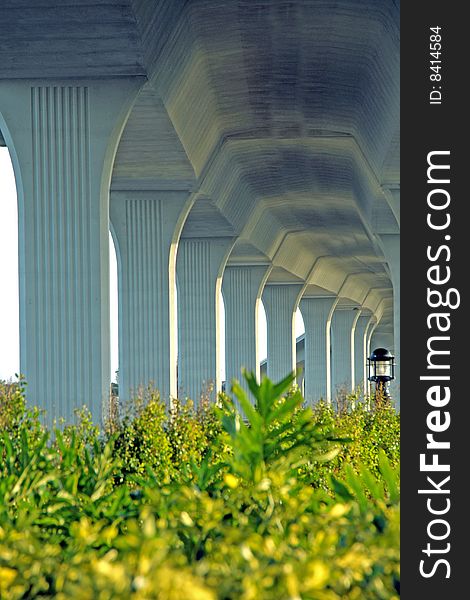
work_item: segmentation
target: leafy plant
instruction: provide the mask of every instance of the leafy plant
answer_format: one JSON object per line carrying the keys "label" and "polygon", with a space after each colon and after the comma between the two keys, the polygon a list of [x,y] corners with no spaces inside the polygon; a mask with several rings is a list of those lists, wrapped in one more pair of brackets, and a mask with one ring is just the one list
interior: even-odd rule
{"label": "leafy plant", "polygon": [[259,482],[265,475],[268,467],[282,461],[283,467],[294,468],[305,462],[305,450],[312,452],[311,457],[316,460],[330,460],[340,451],[338,446],[330,447],[326,452],[324,448],[325,442],[340,442],[340,439],[325,432],[322,426],[313,421],[311,408],[301,408],[303,398],[298,390],[288,396],[286,394],[290,388],[295,376],[291,374],[275,385],[266,377],[259,385],[253,373],[245,373],[246,380],[255,400],[254,406],[238,382],[234,381],[232,389],[245,415],[244,420],[233,404],[224,400],[225,413],[221,415],[222,425],[231,438],[233,457],[230,463],[234,472],[252,482]]}
{"label": "leafy plant", "polygon": [[153,471],[161,481],[171,478],[173,472],[172,459],[172,447],[165,428],[167,418],[164,405],[158,393],[150,385],[147,388],[141,388],[128,409],[121,424],[116,427],[109,437],[113,441],[116,455],[120,460],[120,467],[116,477],[118,482],[122,483],[127,480],[133,475],[143,475],[149,470]]}
{"label": "leafy plant", "polygon": [[[227,396],[220,407],[196,410],[190,405],[178,405],[178,419],[167,416],[158,395],[149,388],[134,405],[134,409],[104,438],[98,436],[86,414],[77,425],[54,431],[54,440],[39,427],[36,412],[30,417],[22,396],[8,389],[0,399],[0,404],[14,397],[17,407],[7,406],[2,414],[8,414],[0,442],[0,598],[7,600],[31,598],[128,599],[249,600],[305,599],[326,600],[397,600],[399,587],[399,481],[392,431],[389,438],[385,428],[396,421],[387,413],[381,426],[381,407],[369,415],[354,406],[339,414],[328,407],[304,408],[299,391],[291,389],[292,376],[275,385],[265,378],[259,385],[252,374],[245,374],[253,402],[236,382],[232,388],[243,414]],[[358,439],[361,426],[371,424],[362,439],[372,442],[370,452],[362,452]],[[28,429],[31,417],[33,435]]]}

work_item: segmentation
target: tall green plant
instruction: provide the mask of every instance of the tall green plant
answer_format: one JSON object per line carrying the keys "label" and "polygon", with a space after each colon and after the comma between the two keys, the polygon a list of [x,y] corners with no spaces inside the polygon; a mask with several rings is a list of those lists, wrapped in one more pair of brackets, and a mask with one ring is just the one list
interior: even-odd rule
{"label": "tall green plant", "polygon": [[166,429],[167,418],[165,406],[158,393],[151,385],[146,388],[141,388],[129,407],[121,423],[117,424],[108,437],[114,441],[115,452],[120,461],[121,466],[116,477],[119,484],[125,481],[131,476],[144,474],[151,469],[161,481],[171,478],[172,474],[172,450]]}
{"label": "tall green plant", "polygon": [[339,438],[326,432],[322,426],[313,421],[311,408],[302,408],[303,399],[299,389],[288,395],[295,377],[294,373],[289,375],[277,384],[273,384],[268,378],[264,378],[259,385],[253,373],[245,372],[244,375],[254,399],[254,405],[248,398],[247,394],[237,381],[233,381],[232,390],[240,405],[245,417],[243,418],[232,403],[224,400],[224,412],[221,416],[222,425],[230,437],[233,455],[229,463],[234,472],[250,482],[258,482],[265,476],[267,469],[279,462],[285,467],[294,468],[306,460],[304,452],[307,448],[311,453],[311,458],[319,461],[330,460],[339,452],[339,446],[333,446],[325,451],[325,442],[340,442]]}

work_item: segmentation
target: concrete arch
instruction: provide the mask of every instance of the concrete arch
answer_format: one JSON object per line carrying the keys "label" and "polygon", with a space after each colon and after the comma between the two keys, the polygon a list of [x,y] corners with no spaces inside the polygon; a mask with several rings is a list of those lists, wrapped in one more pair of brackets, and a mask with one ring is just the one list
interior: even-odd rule
{"label": "concrete arch", "polygon": [[[31,343],[24,357],[34,385],[29,389],[53,389],[53,409],[67,417],[75,400],[105,396],[106,364],[107,245],[108,207],[119,255],[121,320],[121,338],[128,344],[122,370],[122,392],[152,378],[166,395],[176,395],[176,320],[174,294],[176,270],[179,276],[179,309],[185,313],[178,335],[188,322],[195,324],[180,347],[180,374],[189,394],[198,398],[201,380],[210,376],[219,386],[217,320],[220,291],[237,264],[252,274],[263,264],[272,267],[263,284],[270,334],[270,365],[276,379],[295,366],[294,312],[300,300],[306,313],[322,312],[322,382],[321,393],[331,399],[331,307],[347,299],[381,319],[377,334],[397,329],[399,276],[391,268],[384,237],[399,234],[399,11],[394,0],[360,0],[361,11],[352,10],[349,0],[339,0],[328,7],[320,1],[290,3],[288,13],[280,3],[266,1],[241,8],[237,1],[214,4],[208,0],[193,3],[89,1],[83,19],[76,3],[69,3],[44,22],[42,7],[32,0],[24,0],[25,11],[3,11],[6,58],[0,65],[0,110],[16,145],[25,201],[38,218],[30,219],[24,210],[24,331],[30,332]],[[249,276],[235,291],[245,297],[256,347],[256,315],[261,293]],[[23,51],[13,58],[14,32],[21,18],[21,35],[34,30],[34,43],[26,39]],[[332,297],[321,310],[313,307],[313,298]],[[197,369],[187,368],[192,356],[204,356]],[[89,46],[89,29],[96,33],[92,55]],[[61,39],[56,35],[64,19],[68,24]],[[233,246],[227,262],[224,245]],[[188,289],[199,297],[191,304]],[[63,353],[64,344],[78,350]],[[88,382],[73,389],[72,381]],[[75,218],[66,220],[66,208]],[[37,313],[27,307],[36,302]]]}

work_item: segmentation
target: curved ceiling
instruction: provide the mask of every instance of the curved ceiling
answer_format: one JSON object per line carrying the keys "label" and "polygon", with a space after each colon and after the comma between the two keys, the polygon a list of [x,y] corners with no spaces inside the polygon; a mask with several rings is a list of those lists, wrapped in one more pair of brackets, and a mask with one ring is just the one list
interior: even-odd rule
{"label": "curved ceiling", "polygon": [[393,318],[391,281],[378,235],[399,232],[399,5],[391,0],[3,0],[0,9],[0,78],[60,77],[110,77],[145,76],[147,80],[126,125],[116,157],[112,183],[113,189],[185,189],[195,191],[196,198],[182,236],[237,235],[230,262],[247,263],[272,262],[271,281],[299,281],[346,297],[382,314],[381,328],[391,332]]}
{"label": "curved ceiling", "polygon": [[155,45],[156,21],[150,18],[147,2],[134,2],[135,16],[142,35],[143,49],[150,85],[157,91],[196,176],[196,189],[204,196],[204,207],[196,202],[182,235],[210,235],[216,222],[222,231],[240,236],[229,260],[248,263],[268,259],[274,266],[270,280],[303,281],[346,296],[361,304],[368,295],[370,304],[383,313],[381,328],[392,330],[392,291],[389,272],[376,235],[399,232],[396,199],[399,183],[399,8],[396,2],[371,0],[311,1],[196,0],[173,11],[171,29],[164,44]]}

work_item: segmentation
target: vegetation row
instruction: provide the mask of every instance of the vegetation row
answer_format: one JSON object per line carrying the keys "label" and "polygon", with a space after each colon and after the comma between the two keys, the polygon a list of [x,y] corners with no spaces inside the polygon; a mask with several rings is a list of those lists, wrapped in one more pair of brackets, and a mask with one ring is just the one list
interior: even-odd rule
{"label": "vegetation row", "polygon": [[235,382],[232,387],[233,398],[221,394],[218,404],[175,402],[169,415],[155,390],[147,387],[100,431],[83,409],[76,424],[62,426],[51,433],[42,426],[40,411],[26,405],[24,384],[0,384],[0,598],[5,600],[37,598],[77,599],[242,600],[367,600],[396,599],[399,595],[399,417],[387,402],[373,402],[373,410],[351,397],[340,409],[321,404],[306,408],[291,376],[276,385],[267,379],[258,384],[252,374],[245,374],[252,398]]}

